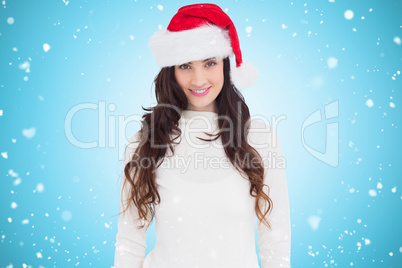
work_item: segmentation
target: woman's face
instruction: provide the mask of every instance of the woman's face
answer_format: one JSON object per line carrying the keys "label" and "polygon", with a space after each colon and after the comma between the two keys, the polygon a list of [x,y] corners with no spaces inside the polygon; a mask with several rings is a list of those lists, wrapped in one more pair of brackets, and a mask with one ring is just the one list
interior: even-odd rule
{"label": "woman's face", "polygon": [[217,111],[215,100],[222,89],[224,81],[223,66],[223,59],[219,60],[219,61],[214,58],[209,59],[189,62],[184,64],[175,66],[175,77],[177,82],[187,96],[188,104],[187,110],[206,111],[218,112]]}

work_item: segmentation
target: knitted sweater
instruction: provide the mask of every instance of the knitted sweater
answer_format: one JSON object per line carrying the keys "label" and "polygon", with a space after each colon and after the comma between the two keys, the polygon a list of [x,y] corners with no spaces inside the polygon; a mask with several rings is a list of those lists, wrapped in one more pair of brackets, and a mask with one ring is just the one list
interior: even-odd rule
{"label": "knitted sweater", "polygon": [[[249,144],[257,150],[263,159],[265,172],[264,181],[269,187],[264,186],[264,190],[273,201],[273,210],[267,217],[272,227],[272,230],[258,220],[255,211],[255,198],[250,195],[250,182],[245,175],[242,176],[230,162],[225,153],[220,139],[211,142],[201,141],[196,137],[210,138],[202,132],[216,133],[218,129],[217,120],[218,114],[213,112],[184,110],[179,121],[179,127],[182,131],[179,144],[174,145],[175,151],[174,156],[169,149],[161,166],[156,169],[156,182],[161,199],[160,204],[154,206],[155,212],[155,228],[157,239],[155,246],[145,258],[146,242],[146,228],[137,230],[135,226],[139,225],[137,209],[133,205],[126,213],[119,216],[115,247],[115,268],[215,268],[259,268],[255,244],[255,230],[257,221],[258,239],[262,268],[290,267],[290,243],[291,239],[289,203],[284,161],[278,136],[271,127],[260,121],[252,120],[248,137]],[[139,140],[138,132],[132,136],[126,149],[124,165],[128,162],[138,143],[130,143]],[[127,188],[123,193],[124,201],[128,194]],[[126,179],[123,172],[122,178]]]}

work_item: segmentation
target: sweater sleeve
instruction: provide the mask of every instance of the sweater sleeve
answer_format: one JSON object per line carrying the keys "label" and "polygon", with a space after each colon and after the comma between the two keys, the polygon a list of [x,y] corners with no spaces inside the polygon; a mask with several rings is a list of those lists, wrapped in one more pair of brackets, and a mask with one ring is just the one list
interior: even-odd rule
{"label": "sweater sleeve", "polygon": [[[136,227],[141,225],[137,208],[131,202],[130,208],[123,214],[119,214],[118,225],[118,229],[116,237],[114,267],[117,268],[142,268],[145,255],[146,245],[146,226],[141,229],[137,229]],[[130,139],[124,154],[124,162],[122,176],[122,182],[121,187],[122,187],[125,179],[124,168],[131,158],[135,150],[138,146],[138,142],[133,142],[139,140],[138,137],[139,133],[137,131]],[[122,193],[122,200],[120,203],[120,212],[123,211],[123,201],[126,208],[128,200],[130,184],[126,183],[124,191]]]}
{"label": "sweater sleeve", "polygon": [[291,232],[290,219],[290,213],[287,184],[285,170],[286,162],[283,156],[279,138],[275,131],[271,128],[270,132],[268,136],[269,140],[268,142],[269,146],[268,149],[264,150],[266,159],[264,161],[265,174],[264,177],[264,184],[268,185],[269,189],[264,185],[264,191],[271,199],[273,203],[273,210],[266,216],[271,225],[272,230],[258,220],[257,227],[259,238],[258,245],[260,250],[261,268],[269,268],[290,267]]}

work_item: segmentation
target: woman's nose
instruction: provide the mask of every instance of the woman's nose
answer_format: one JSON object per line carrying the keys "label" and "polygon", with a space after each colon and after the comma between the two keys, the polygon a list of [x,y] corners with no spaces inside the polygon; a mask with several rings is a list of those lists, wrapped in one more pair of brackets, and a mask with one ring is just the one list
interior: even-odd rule
{"label": "woman's nose", "polygon": [[207,83],[207,78],[203,70],[201,69],[194,68],[194,72],[193,73],[191,82],[194,86],[195,87],[200,88]]}

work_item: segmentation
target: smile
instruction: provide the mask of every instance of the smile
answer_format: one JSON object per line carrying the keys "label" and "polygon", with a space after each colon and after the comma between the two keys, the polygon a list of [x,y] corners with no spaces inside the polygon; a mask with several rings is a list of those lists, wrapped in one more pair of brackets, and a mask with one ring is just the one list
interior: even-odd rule
{"label": "smile", "polygon": [[209,91],[209,89],[212,87],[209,87],[204,89],[200,89],[194,90],[196,89],[190,89],[190,91],[191,91],[193,95],[198,96],[202,96],[206,95]]}
{"label": "smile", "polygon": [[191,90],[197,93],[202,93],[206,91],[208,89],[205,89],[201,90]]}

